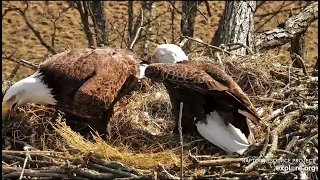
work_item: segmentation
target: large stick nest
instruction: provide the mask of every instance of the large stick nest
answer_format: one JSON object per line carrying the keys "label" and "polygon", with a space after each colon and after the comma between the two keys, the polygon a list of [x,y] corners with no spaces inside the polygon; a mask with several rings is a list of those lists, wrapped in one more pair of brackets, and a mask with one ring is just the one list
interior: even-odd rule
{"label": "large stick nest", "polygon": [[[3,127],[2,131],[3,141],[2,147],[3,151],[2,164],[4,179],[16,178],[22,175],[29,178],[44,177],[87,179],[141,178],[150,179],[178,179],[180,164],[179,137],[172,134],[173,122],[169,98],[163,85],[155,83],[150,85],[147,89],[136,91],[120,100],[115,106],[115,112],[110,122],[112,129],[110,138],[105,142],[93,132],[90,140],[71,129],[65,122],[72,121],[62,113],[43,106],[31,105],[19,109],[3,121]],[[307,76],[299,69],[277,63],[276,58],[271,55],[255,55],[244,59],[225,57],[217,61],[203,57],[193,58],[196,63],[209,60],[223,69],[235,79],[252,100],[263,120],[263,125],[255,129],[255,134],[259,142],[252,146],[244,156],[229,155],[200,137],[189,135],[184,136],[184,150],[183,155],[184,177],[192,179],[203,177],[219,179],[236,178],[263,178],[267,179],[288,178],[315,178],[318,171],[317,167],[318,135],[318,77]],[[2,88],[4,93],[11,81],[5,81]],[[288,168],[290,164],[291,169],[286,171],[282,168]]]}

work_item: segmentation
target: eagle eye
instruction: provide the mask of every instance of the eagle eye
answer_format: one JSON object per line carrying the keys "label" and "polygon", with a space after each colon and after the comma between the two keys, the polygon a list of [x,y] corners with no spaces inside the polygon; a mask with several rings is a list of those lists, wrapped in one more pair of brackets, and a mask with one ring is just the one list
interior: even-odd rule
{"label": "eagle eye", "polygon": [[13,101],[15,99],[15,95],[13,96],[9,99],[9,101]]}

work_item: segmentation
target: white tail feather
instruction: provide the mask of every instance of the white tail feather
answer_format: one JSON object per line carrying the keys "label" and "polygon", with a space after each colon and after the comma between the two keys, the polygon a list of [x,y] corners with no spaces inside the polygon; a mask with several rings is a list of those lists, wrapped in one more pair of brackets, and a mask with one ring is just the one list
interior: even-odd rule
{"label": "white tail feather", "polygon": [[206,119],[207,123],[204,123],[199,121],[196,125],[199,133],[206,139],[215,145],[228,152],[229,153],[237,152],[239,154],[243,154],[246,149],[250,146],[245,136],[239,129],[235,127],[230,123],[227,126],[224,122],[224,121],[220,115],[215,111],[208,114],[207,113]]}

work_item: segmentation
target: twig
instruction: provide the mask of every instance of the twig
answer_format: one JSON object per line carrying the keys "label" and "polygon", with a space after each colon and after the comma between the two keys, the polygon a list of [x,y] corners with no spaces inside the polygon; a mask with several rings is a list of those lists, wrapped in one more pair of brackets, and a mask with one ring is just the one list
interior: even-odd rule
{"label": "twig", "polygon": [[30,62],[23,59],[17,60],[9,56],[8,56],[3,52],[1,53],[5,56],[2,58],[19,64],[20,62],[21,64],[21,65],[34,70],[38,69],[38,65],[36,65]]}
{"label": "twig", "polygon": [[21,65],[21,62],[17,63],[15,67],[7,79],[8,80],[13,79]]}
{"label": "twig", "polygon": [[[271,132],[272,138],[271,142],[271,146],[268,152],[264,158],[265,159],[271,159],[274,155],[274,153],[278,147],[278,140],[280,133],[284,131],[287,127],[292,125],[294,118],[300,116],[302,112],[301,110],[296,110],[287,114],[279,125]],[[255,166],[261,163],[261,161],[254,161],[254,162],[250,164],[246,167],[244,171],[247,172],[251,171]]]}
{"label": "twig", "polygon": [[41,34],[34,26],[31,22],[29,18],[27,17],[26,12],[28,10],[29,6],[28,2],[26,2],[26,6],[23,11],[22,9],[16,7],[12,7],[7,9],[9,11],[15,11],[19,13],[23,18],[28,27],[29,27],[34,34],[43,46],[49,51],[53,54],[56,54],[57,52],[54,48],[47,43],[45,41],[41,35]]}
{"label": "twig", "polygon": [[140,15],[141,13],[140,18],[140,23],[139,28],[138,28],[134,38],[129,48],[130,49],[132,49],[136,41],[139,36],[140,32],[143,27],[143,22],[144,16],[143,15],[143,11],[141,8]]}
{"label": "twig", "polygon": [[2,150],[2,154],[17,155],[24,155],[28,154],[30,155],[45,154],[66,154],[63,152],[47,151],[28,151],[30,152],[22,151],[6,150]]}
{"label": "twig", "polygon": [[[223,173],[222,175],[218,174],[208,175],[204,175],[203,178],[210,179],[225,179],[222,177],[226,177],[224,178],[229,179],[231,178],[234,179],[261,179],[257,177],[261,177],[261,175],[257,172],[245,173],[230,171],[227,172]],[[228,178],[226,178],[227,176]]]}
{"label": "twig", "polygon": [[202,13],[203,12],[198,9],[197,10],[197,11],[198,12],[199,12],[201,16],[203,16],[208,23],[208,18]]}
{"label": "twig", "polygon": [[192,162],[195,164],[197,164],[199,161],[196,156],[192,155],[191,151],[189,149],[188,153],[189,157],[190,157]]}
{"label": "twig", "polygon": [[294,80],[299,80],[295,77],[289,77],[288,75],[274,71],[275,70],[270,70],[270,74],[279,80],[282,79],[283,79],[289,82],[290,80],[290,78]]}
{"label": "twig", "polygon": [[165,175],[164,179],[165,178],[166,179],[171,179],[176,180],[180,178],[175,176],[174,176],[169,173],[164,167],[162,164],[159,164],[160,167],[162,171]]}
{"label": "twig", "polygon": [[86,154],[86,155],[83,159],[82,164],[81,162],[81,167],[86,167],[84,166],[88,165],[89,160],[90,158],[93,154],[93,153],[91,150],[90,152]]}
{"label": "twig", "polygon": [[[275,152],[289,155],[293,157],[298,156],[294,153],[286,150],[281,149],[277,149]],[[282,159],[282,157],[278,158],[281,159]]]}
{"label": "twig", "polygon": [[182,128],[181,124],[182,118],[183,106],[183,102],[181,102],[180,105],[179,117],[178,122],[178,128],[180,140],[180,179],[183,180],[183,143]]}
{"label": "twig", "polygon": [[269,126],[265,127],[267,128],[267,137],[266,137],[264,145],[260,153],[260,156],[264,156],[266,153],[269,142],[270,134],[270,127]]}
{"label": "twig", "polygon": [[253,50],[246,45],[245,45],[241,43],[232,43],[225,45],[230,47],[231,46],[236,46],[232,48],[227,49],[229,50],[227,51],[233,51],[238,49],[242,47],[247,49],[250,54],[253,55],[254,55],[254,54]]}
{"label": "twig", "polygon": [[208,1],[207,0],[205,1],[204,2],[206,6],[206,9],[209,16],[210,18],[212,15],[212,14],[210,10],[210,6]]}
{"label": "twig", "polygon": [[23,166],[19,179],[20,180],[24,177],[23,176],[25,169],[28,159],[31,159],[30,154],[29,156],[28,151],[26,151],[26,158],[25,158]]}
{"label": "twig", "polygon": [[176,2],[172,1],[165,1],[168,2],[170,4],[170,8],[175,11],[181,15],[183,15],[183,12],[182,12],[176,8],[174,4]]}
{"label": "twig", "polygon": [[233,54],[232,53],[221,48],[216,46],[211,45],[211,44],[200,41],[191,37],[183,36],[182,37],[187,39],[190,40],[194,41],[200,44],[202,44],[206,46],[219,51],[224,52],[229,55]]}
{"label": "twig", "polygon": [[[26,163],[29,165],[36,167],[43,167],[55,165],[59,165],[62,163],[58,163],[52,158],[50,158],[50,161],[36,160],[30,160]],[[12,161],[17,163],[20,164],[20,162],[24,162],[25,159],[19,156],[9,155],[3,154],[2,157],[3,160],[8,161]],[[46,157],[45,155],[44,157]]]}
{"label": "twig", "polygon": [[280,100],[271,98],[260,97],[256,96],[253,96],[249,98],[260,100],[258,101],[264,101],[276,103],[281,104],[287,104],[291,102],[291,101],[284,100]]}
{"label": "twig", "polygon": [[[106,167],[109,167],[110,168],[119,170],[129,172],[134,172],[132,173],[136,172],[136,170],[130,167],[124,165],[118,162],[107,162],[101,159],[96,158],[94,157],[90,157],[90,161],[92,161],[94,163],[102,165]],[[138,173],[134,173],[137,175],[138,175]]]}
{"label": "twig", "polygon": [[[73,176],[67,175],[68,171],[58,166],[56,168],[55,166],[42,170],[37,170],[25,169],[24,174],[25,176],[36,177],[52,177],[61,179],[66,178],[71,178],[77,180],[90,180],[87,178]],[[8,172],[10,173],[4,174],[2,176],[3,179],[10,178],[20,177],[21,172],[22,172],[21,168],[6,167],[2,167],[2,171],[5,173]]]}
{"label": "twig", "polygon": [[265,122],[268,122],[273,119],[281,115],[283,111],[283,109],[278,109],[274,111],[273,112],[273,113],[267,117],[265,118],[263,118],[264,123]]}
{"label": "twig", "polygon": [[309,76],[305,65],[304,61],[301,56],[295,53],[294,54],[296,62],[297,60],[299,64],[302,65],[302,69],[304,74],[307,76]]}
{"label": "twig", "polygon": [[102,171],[108,172],[114,174],[116,174],[122,177],[137,177],[136,175],[126,172],[116,169],[114,169],[107,167],[97,164],[89,162],[88,165],[99,170],[104,170]]}
{"label": "twig", "polygon": [[197,166],[211,166],[226,165],[234,163],[240,163],[245,162],[247,158],[226,158],[224,159],[208,160],[199,161],[197,162]]}
{"label": "twig", "polygon": [[[280,11],[284,8],[284,4],[287,2],[285,1],[284,0],[280,7],[275,13],[274,11],[271,15],[273,16],[270,17],[263,23],[255,30],[255,33],[259,31],[263,26],[269,22],[270,22],[271,19],[275,17],[279,12],[280,14]],[[261,18],[260,21],[261,23]]]}

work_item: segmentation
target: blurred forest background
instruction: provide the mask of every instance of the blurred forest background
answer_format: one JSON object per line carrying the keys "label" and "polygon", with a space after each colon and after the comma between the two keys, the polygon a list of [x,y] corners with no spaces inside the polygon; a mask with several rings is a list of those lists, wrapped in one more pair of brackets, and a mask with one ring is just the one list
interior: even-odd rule
{"label": "blurred forest background", "polygon": [[[51,48],[56,52],[61,52],[68,48],[73,48],[88,47],[88,43],[79,11],[77,9],[77,3],[73,3],[61,1],[28,2],[26,7],[26,2],[19,1],[13,2],[2,2],[2,59],[2,79],[7,78],[15,66],[14,62],[7,61],[6,59],[16,60],[23,59],[36,64],[41,63],[48,55],[53,54],[47,48]],[[104,1],[106,22],[106,44],[122,48],[130,47],[131,43],[139,29],[139,25],[144,25],[134,44],[133,48],[142,58],[151,53],[157,44],[165,42],[179,44],[181,31],[180,23],[182,16],[182,2],[162,1],[152,3],[151,1],[142,2],[136,1],[130,3],[125,1]],[[297,14],[308,5],[312,2],[305,1],[257,1],[257,7],[254,16],[254,33],[265,32],[263,31],[271,30],[285,22],[289,17]],[[219,20],[223,15],[225,2],[221,1],[199,1],[196,12],[195,24],[193,37],[207,43],[211,43],[219,24]],[[318,22],[316,21],[311,24],[305,36],[306,48],[306,54],[304,58],[307,66],[313,67],[318,55]],[[285,45],[270,51],[283,63],[291,63],[290,52],[290,42]],[[14,78],[18,80],[34,72],[30,69],[22,67]],[[94,38],[93,22],[88,18],[91,31]],[[143,23],[141,23],[141,10],[143,13]],[[31,25],[35,30],[30,30]]]}

